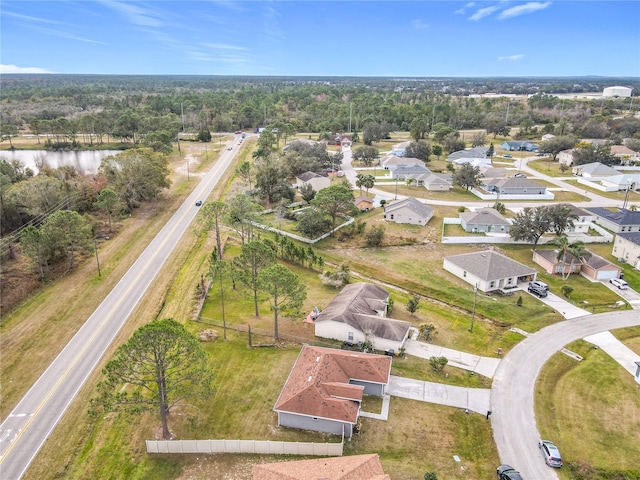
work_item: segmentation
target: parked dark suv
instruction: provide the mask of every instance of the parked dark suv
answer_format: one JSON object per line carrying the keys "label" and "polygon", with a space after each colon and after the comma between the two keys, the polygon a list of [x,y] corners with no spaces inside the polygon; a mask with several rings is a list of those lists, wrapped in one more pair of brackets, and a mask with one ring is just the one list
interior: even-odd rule
{"label": "parked dark suv", "polygon": [[520,473],[513,468],[513,467],[509,465],[504,464],[497,467],[497,480],[524,480]]}

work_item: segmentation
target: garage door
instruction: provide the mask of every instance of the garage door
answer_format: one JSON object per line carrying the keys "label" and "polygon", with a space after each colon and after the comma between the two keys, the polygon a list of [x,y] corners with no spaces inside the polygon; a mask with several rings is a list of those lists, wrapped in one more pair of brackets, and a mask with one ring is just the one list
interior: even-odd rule
{"label": "garage door", "polygon": [[618,275],[617,271],[613,270],[604,270],[599,272],[598,272],[597,276],[598,280],[608,280],[612,278],[616,278],[619,276]]}

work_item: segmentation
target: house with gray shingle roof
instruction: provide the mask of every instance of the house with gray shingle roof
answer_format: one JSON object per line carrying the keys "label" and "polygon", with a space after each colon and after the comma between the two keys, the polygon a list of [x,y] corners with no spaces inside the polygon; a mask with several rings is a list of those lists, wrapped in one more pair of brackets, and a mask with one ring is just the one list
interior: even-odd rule
{"label": "house with gray shingle roof", "polygon": [[618,171],[610,167],[599,162],[594,162],[575,166],[572,167],[572,174],[583,177],[587,178],[612,176],[621,174]]}
{"label": "house with gray shingle roof", "polygon": [[499,145],[501,149],[509,151],[519,151],[538,152],[538,145],[528,141],[506,141]]}
{"label": "house with gray shingle roof", "polygon": [[459,214],[462,228],[467,232],[483,232],[487,233],[496,232],[508,233],[511,224],[494,208],[481,208],[474,211],[467,211]]}
{"label": "house with gray shingle roof", "polygon": [[504,289],[515,288],[519,282],[528,282],[536,279],[537,271],[506,256],[492,250],[476,252],[451,256],[444,258],[443,268],[468,283],[476,286],[480,291],[487,292]]}
{"label": "house with gray shingle roof", "polygon": [[450,174],[446,174],[432,173],[422,180],[422,183],[425,188],[430,191],[447,191],[452,188],[453,184],[452,175]]}
{"label": "house with gray shingle roof", "polygon": [[511,177],[513,178],[483,179],[482,178],[485,189],[490,192],[498,193],[501,195],[520,195],[524,194],[529,195],[545,195],[547,188],[545,186],[527,178]]}
{"label": "house with gray shingle roof", "polygon": [[611,209],[602,207],[594,207],[592,208],[586,208],[587,211],[595,215],[596,219],[596,223],[613,232],[618,233],[640,232],[640,211],[632,211],[628,209],[616,208]]}
{"label": "house with gray shingle roof", "polygon": [[487,158],[487,154],[489,149],[488,147],[474,147],[472,148],[466,149],[453,152],[447,157],[447,161],[451,162],[463,158],[480,158],[482,159]]}
{"label": "house with gray shingle roof", "polygon": [[296,184],[298,188],[299,188],[306,184],[310,184],[317,193],[320,190],[329,186],[331,182],[329,178],[319,174],[312,172],[308,171],[301,174],[296,177]]}
{"label": "house with gray shingle roof", "polygon": [[389,297],[388,292],[377,285],[362,282],[346,285],[342,290],[316,318],[314,323],[316,336],[352,343],[370,341],[377,350],[384,350],[393,349],[397,351],[402,347],[408,336],[411,323],[386,317]]}
{"label": "house with gray shingle roof", "polygon": [[385,205],[384,219],[398,223],[405,223],[425,226],[433,216],[434,211],[433,207],[427,205],[412,197],[407,197],[406,199],[394,201]]}
{"label": "house with gray shingle roof", "polygon": [[278,426],[323,432],[351,437],[360,413],[360,406],[364,394],[383,396],[389,380],[392,360],[390,356],[371,354],[305,345],[302,349],[277,400],[273,410],[278,414]]}

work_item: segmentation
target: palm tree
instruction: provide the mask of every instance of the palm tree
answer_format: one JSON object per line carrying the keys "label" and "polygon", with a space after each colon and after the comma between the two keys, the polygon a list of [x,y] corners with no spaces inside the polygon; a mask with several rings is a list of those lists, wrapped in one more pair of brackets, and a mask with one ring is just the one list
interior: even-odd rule
{"label": "palm tree", "polygon": [[[563,280],[567,280],[573,269],[574,262],[576,258],[581,260],[585,252],[584,243],[580,241],[577,241],[573,243],[569,243],[567,235],[562,235],[549,242],[549,244],[559,247],[558,253],[556,257],[557,261],[562,261],[563,265],[562,276]],[[565,276],[567,256],[571,256],[570,267]]]}

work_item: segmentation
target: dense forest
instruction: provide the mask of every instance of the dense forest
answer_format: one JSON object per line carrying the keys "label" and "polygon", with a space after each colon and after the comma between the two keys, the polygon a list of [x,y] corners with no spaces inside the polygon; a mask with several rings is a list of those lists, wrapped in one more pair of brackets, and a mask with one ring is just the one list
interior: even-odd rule
{"label": "dense forest", "polygon": [[[573,131],[579,130],[594,114],[604,119],[621,111],[638,110],[640,104],[624,99],[580,101],[558,97],[554,94],[601,92],[604,87],[621,83],[639,91],[639,79],[593,78],[512,79],[504,78],[432,78],[270,77],[151,76],[31,75],[2,75],[0,113],[3,136],[27,131],[69,138],[84,135],[101,143],[113,137],[134,143],[144,135],[156,131],[175,133],[179,130],[224,132],[282,123],[299,132],[334,132],[359,131],[368,123],[386,123],[402,131],[410,131],[412,123],[419,119],[430,129],[440,122],[454,129],[482,128],[490,132],[506,124],[518,126],[523,120],[539,124],[567,122]],[[479,94],[493,94],[480,99]]]}

